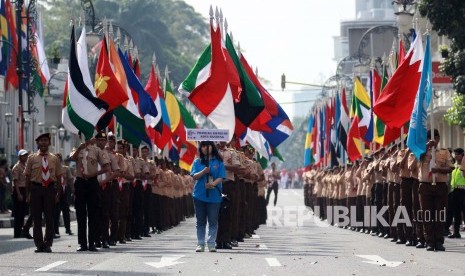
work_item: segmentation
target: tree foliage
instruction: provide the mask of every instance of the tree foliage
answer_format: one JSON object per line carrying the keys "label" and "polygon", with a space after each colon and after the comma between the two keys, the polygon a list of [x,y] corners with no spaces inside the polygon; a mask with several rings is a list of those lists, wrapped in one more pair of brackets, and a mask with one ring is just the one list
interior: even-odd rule
{"label": "tree foliage", "polygon": [[419,7],[421,15],[427,17],[432,24],[433,30],[437,31],[439,35],[445,35],[452,41],[448,56],[441,66],[441,70],[446,74],[452,77],[454,87],[459,94],[465,95],[465,32],[463,31],[465,19],[465,1],[461,0],[450,0],[446,1],[442,0],[422,0]]}
{"label": "tree foliage", "polygon": [[[152,60],[152,53],[156,54],[158,64],[162,70],[168,65],[171,79],[176,85],[184,79],[209,40],[209,28],[204,18],[183,1],[165,0],[93,0],[93,4],[96,18],[101,20],[105,18],[123,28],[129,33],[138,49],[142,70],[142,79],[147,80]],[[81,7],[81,0],[44,0],[42,2],[46,10],[44,14],[45,38],[46,52],[50,54],[53,49],[57,49],[60,55],[66,57],[69,52],[69,23],[72,18],[79,18]]]}
{"label": "tree foliage", "polygon": [[449,125],[457,125],[463,128],[465,128],[465,96],[460,94],[456,94],[452,99],[452,105],[444,116],[445,120],[447,121]]}

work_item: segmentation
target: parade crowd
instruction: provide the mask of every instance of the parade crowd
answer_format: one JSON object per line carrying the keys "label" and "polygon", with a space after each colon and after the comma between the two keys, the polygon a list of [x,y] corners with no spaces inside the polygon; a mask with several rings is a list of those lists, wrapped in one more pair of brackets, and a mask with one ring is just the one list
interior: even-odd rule
{"label": "parade crowd", "polygon": [[[448,149],[436,149],[440,139],[439,133],[435,128],[433,139],[429,130],[428,135],[427,152],[418,160],[410,149],[400,143],[392,146],[387,149],[381,148],[372,154],[345,166],[328,169],[312,168],[304,174],[304,185],[305,205],[312,207],[315,216],[322,220],[326,220],[333,225],[387,239],[396,244],[424,248],[429,251],[445,251],[444,242],[444,237],[455,238],[460,238],[460,226],[463,220],[465,193],[465,179],[463,175],[465,164],[463,160],[464,152],[462,148],[454,149],[452,154]],[[342,223],[342,219],[335,219],[336,206],[347,208],[349,223]],[[380,213],[388,224],[383,224],[378,218],[373,222],[373,212]],[[387,206],[387,212],[382,212],[383,206]],[[449,230],[453,221],[453,233]],[[433,147],[435,151],[433,160]]]}
{"label": "parade crowd", "polygon": [[[194,206],[197,181],[191,176],[191,172],[181,169],[175,164],[160,156],[152,156],[149,147],[132,148],[125,140],[117,140],[114,135],[99,131],[94,137],[73,150],[68,158],[63,161],[61,155],[49,153],[50,133],[44,133],[36,138],[37,152],[29,152],[23,149],[18,152],[18,161],[12,168],[14,228],[14,238],[33,238],[36,248],[35,252],[50,252],[54,239],[60,238],[59,225],[61,212],[66,233],[73,236],[70,224],[70,204],[74,204],[76,210],[78,251],[98,251],[100,247],[105,249],[132,241],[148,238],[155,233],[160,233],[178,225],[187,218],[197,216],[197,228],[200,223],[198,210]],[[251,236],[260,225],[266,223],[265,189],[267,185],[262,168],[254,159],[254,149],[249,146],[236,149],[234,144],[219,143],[218,150],[225,168],[225,176],[220,178],[219,195],[227,198],[228,204],[220,211],[217,221],[207,221],[217,231],[208,245],[211,252],[221,249],[231,249]],[[45,236],[42,231],[42,220],[45,220]],[[75,162],[75,168],[70,168],[70,162]],[[29,233],[33,226],[33,235]],[[28,220],[24,222],[29,212]]]}

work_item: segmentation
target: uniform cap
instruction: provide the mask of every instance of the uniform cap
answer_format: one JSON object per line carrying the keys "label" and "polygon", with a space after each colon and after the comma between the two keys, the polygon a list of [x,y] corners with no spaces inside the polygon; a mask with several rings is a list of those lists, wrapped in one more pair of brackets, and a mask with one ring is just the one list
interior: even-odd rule
{"label": "uniform cap", "polygon": [[49,133],[44,133],[40,134],[39,136],[37,136],[35,140],[36,142],[43,137],[47,137],[50,141],[51,139],[51,134]]}
{"label": "uniform cap", "polygon": [[18,156],[22,156],[28,154],[28,151],[24,149],[21,149],[20,151],[19,149]]}
{"label": "uniform cap", "polygon": [[101,131],[99,132],[95,135],[96,140],[97,139],[102,138],[106,139],[107,138],[107,134],[103,131]]}

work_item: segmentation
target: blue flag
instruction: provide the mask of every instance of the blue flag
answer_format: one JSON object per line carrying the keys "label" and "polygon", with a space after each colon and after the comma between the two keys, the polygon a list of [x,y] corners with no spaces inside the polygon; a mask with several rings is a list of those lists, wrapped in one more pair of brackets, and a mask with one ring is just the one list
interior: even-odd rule
{"label": "blue flag", "polygon": [[427,135],[427,110],[431,100],[432,92],[432,66],[430,46],[430,37],[428,33],[426,40],[426,45],[425,54],[422,63],[422,71],[419,88],[417,93],[411,118],[407,141],[407,145],[414,154],[418,160],[422,154],[426,151]]}

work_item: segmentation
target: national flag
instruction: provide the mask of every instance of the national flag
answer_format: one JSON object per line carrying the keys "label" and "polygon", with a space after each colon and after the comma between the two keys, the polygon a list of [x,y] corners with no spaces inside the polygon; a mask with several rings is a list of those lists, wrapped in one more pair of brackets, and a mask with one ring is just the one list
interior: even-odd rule
{"label": "national flag", "polygon": [[351,118],[357,118],[357,126],[358,124],[360,138],[364,139],[365,141],[370,142],[369,137],[370,139],[369,129],[370,131],[371,117],[371,100],[359,78],[357,76],[354,81],[353,95],[352,99],[351,114]]}
{"label": "national flag", "polygon": [[198,109],[203,114],[219,129],[227,129],[229,132],[229,138],[232,139],[235,128],[235,117],[233,100],[225,58],[223,54],[221,43],[221,34],[219,26],[215,31],[213,26],[210,24],[211,36],[211,53],[204,52],[194,67],[181,85],[180,91],[185,91],[190,92],[188,98]]}
{"label": "national flag", "polygon": [[[426,151],[427,135],[427,110],[431,100],[432,92],[432,67],[430,43],[430,35],[427,33],[426,40],[426,45],[425,54],[421,66],[421,76],[419,88],[417,93],[413,110],[411,117],[407,140],[407,146],[415,155],[417,159]],[[421,38],[421,35],[417,36]]]}
{"label": "national flag", "polygon": [[[69,103],[68,90],[68,82],[66,81],[63,94],[62,113],[62,123],[65,129],[71,133],[76,134],[80,133],[79,132],[79,131],[71,121],[69,113],[74,112],[71,107]],[[75,113],[71,116],[77,116]],[[68,112],[68,105],[70,109]]]}
{"label": "national flag", "polygon": [[[386,70],[384,64],[383,67],[383,78],[381,78],[377,70],[375,69],[372,70],[372,82],[373,98],[372,103],[376,102],[380,95],[383,81],[384,79]],[[377,117],[379,116],[374,115],[374,142],[378,143],[378,144],[382,145],[384,141],[384,132],[385,126],[383,122]]]}
{"label": "national flag", "polygon": [[[102,42],[102,46],[99,54],[96,73],[95,80],[95,88],[96,96],[106,102],[109,106],[109,110],[113,110],[121,105],[129,99],[124,88],[120,84],[117,79],[113,71],[108,57],[109,55],[106,41],[106,37],[104,35]],[[90,75],[89,80],[90,82]]]}
{"label": "national flag", "polygon": [[263,101],[266,110],[272,118],[266,123],[271,130],[270,132],[262,131],[262,133],[266,140],[274,147],[276,147],[289,137],[293,133],[293,128],[292,124],[284,110],[282,108],[262,85],[250,66],[242,53],[241,52],[240,59],[241,63],[247,75],[256,87]]}
{"label": "national flag", "polygon": [[[76,46],[74,27],[74,24],[71,32],[71,40],[68,70],[68,78],[67,82],[68,90],[66,104],[69,118],[73,125],[85,135],[86,139],[90,139],[93,135],[94,129],[102,116],[106,112],[109,107],[108,104],[98,98],[96,98],[92,92],[93,87],[86,84],[83,76],[88,68],[81,68],[81,65],[78,60],[78,55],[82,55],[87,56],[87,53],[76,53],[76,50],[82,51],[86,48]],[[79,42],[85,44],[85,29],[83,29]],[[69,130],[74,131],[71,127]]]}
{"label": "national flag", "polygon": [[263,101],[257,89],[248,76],[239,59],[230,36],[227,33],[225,43],[227,51],[235,66],[240,78],[242,90],[239,100],[234,103],[234,107],[236,119],[236,135],[240,137],[246,130],[248,126],[253,130],[271,132],[271,130],[266,123],[270,121],[271,117],[269,113],[265,110]]}
{"label": "national flag", "polygon": [[140,116],[144,118],[146,128],[154,128],[158,123],[161,118],[157,116],[158,112],[153,101],[148,93],[144,89],[128,61],[126,60],[124,55],[120,49],[118,49],[118,53],[126,74],[128,84],[133,96],[136,95],[138,100],[137,105],[139,112]]}
{"label": "national flag", "polygon": [[304,161],[304,167],[307,167],[315,163],[314,162],[314,161],[312,149],[312,134],[314,123],[314,119],[313,114],[308,118],[307,129],[305,144]]}
{"label": "national flag", "polygon": [[400,64],[384,88],[379,98],[374,105],[373,109],[376,114],[384,123],[390,127],[395,127],[399,128],[409,120],[413,107],[421,76],[421,70],[420,66],[423,55],[423,48],[421,39],[421,35],[418,35],[414,41],[404,60]]}
{"label": "national flag", "polygon": [[113,41],[110,38],[108,47],[110,63],[117,81],[114,88],[119,90],[118,86],[118,82],[128,100],[113,110],[118,122],[123,126],[123,138],[138,148],[142,140],[143,141],[151,146],[151,143],[145,129],[145,124],[144,119],[140,116],[138,108],[134,101],[133,94],[129,87],[125,71]]}
{"label": "national flag", "polygon": [[[197,151],[197,145],[195,141],[188,141],[186,140],[181,146],[179,153],[179,164],[180,168],[185,170],[190,171],[193,163],[196,157]],[[186,108],[182,103],[178,101],[180,112],[182,119],[185,128],[193,129],[198,128],[192,116]]]}
{"label": "national flag", "polygon": [[171,126],[171,131],[173,135],[172,138],[173,143],[179,148],[182,143],[186,141],[186,133],[184,125],[182,118],[178,100],[174,94],[171,86],[169,80],[165,77],[165,101]]}
{"label": "national flag", "polygon": [[1,49],[0,60],[0,75],[1,75],[5,76],[8,68],[8,63],[10,56],[10,45],[5,42],[10,42],[9,29],[7,18],[6,5],[5,0],[1,0],[0,5],[0,28],[1,40],[3,40],[0,44]]}
{"label": "national flag", "polygon": [[[340,119],[338,120],[338,124],[337,129],[338,127],[338,139],[341,146],[340,147],[342,152],[337,153],[339,156],[343,157],[345,151],[346,153],[347,151],[347,138],[350,122],[349,115],[348,117],[349,110],[347,106],[347,101],[346,96],[345,89],[342,89],[339,108],[340,110]],[[341,158],[344,159],[346,158]]]}
{"label": "national flag", "polygon": [[155,72],[155,66],[156,65],[152,64],[150,75],[147,83],[145,89],[149,94],[154,102],[156,107],[158,111],[158,116],[160,119],[154,128],[155,136],[154,144],[160,149],[164,149],[166,144],[170,141],[172,135],[171,130],[171,126],[169,117],[167,109],[165,102],[164,95],[157,75]]}

